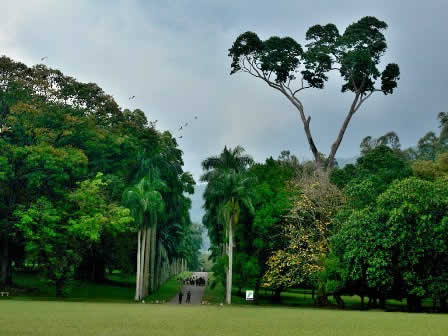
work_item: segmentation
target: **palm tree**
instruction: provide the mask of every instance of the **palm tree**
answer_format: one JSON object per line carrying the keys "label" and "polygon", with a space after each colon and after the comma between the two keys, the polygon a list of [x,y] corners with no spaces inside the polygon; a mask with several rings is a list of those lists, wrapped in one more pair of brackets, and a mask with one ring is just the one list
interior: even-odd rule
{"label": "palm tree", "polygon": [[218,156],[211,157],[203,161],[202,165],[205,171],[201,179],[208,182],[204,195],[207,219],[215,219],[214,225],[217,232],[221,229],[216,227],[221,223],[225,232],[226,250],[228,258],[228,264],[226,278],[226,303],[230,305],[231,299],[233,260],[233,247],[234,243],[233,234],[235,226],[238,224],[241,205],[245,205],[247,209],[252,210],[252,205],[250,199],[250,189],[251,179],[245,174],[246,168],[254,162],[251,157],[243,154],[245,150],[238,145],[235,149],[225,147],[222,153]]}
{"label": "palm tree", "polygon": [[157,215],[163,208],[164,203],[160,191],[166,186],[161,179],[157,169],[150,169],[147,174],[135,185],[125,190],[123,197],[124,203],[130,208],[138,227],[137,262],[136,291],[135,300],[139,301],[148,294],[150,259],[150,250],[151,252],[151,279],[154,279],[154,260],[153,256],[155,252],[155,241],[157,222]]}
{"label": "palm tree", "polygon": [[212,179],[214,175],[219,173],[225,170],[230,170],[236,172],[242,172],[246,170],[254,162],[251,156],[244,154],[245,150],[242,146],[237,146],[233,149],[225,146],[222,153],[218,156],[212,156],[206,159],[202,162],[202,166],[205,173],[201,177],[202,181],[208,182]]}

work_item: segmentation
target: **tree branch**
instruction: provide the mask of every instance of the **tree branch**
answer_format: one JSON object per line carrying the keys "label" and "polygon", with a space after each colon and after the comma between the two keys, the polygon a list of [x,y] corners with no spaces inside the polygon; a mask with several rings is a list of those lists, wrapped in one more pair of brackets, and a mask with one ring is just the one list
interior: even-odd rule
{"label": "tree branch", "polygon": [[246,72],[253,76],[261,79],[269,86],[281,92],[296,108],[299,112],[300,117],[302,121],[307,139],[311,150],[313,154],[318,169],[322,168],[322,164],[318,149],[315,144],[311,133],[310,126],[311,116],[306,117],[304,111],[303,105],[300,100],[295,97],[295,94],[305,89],[310,88],[310,86],[305,86],[302,79],[302,87],[294,91],[292,91],[290,87],[281,83],[275,83],[269,79],[272,72],[267,74],[260,69],[256,66],[255,61],[247,58],[243,58],[250,66],[250,70],[247,66],[245,62],[242,62],[241,69]]}
{"label": "tree branch", "polygon": [[360,98],[361,94],[358,92],[356,92],[355,97],[352,103],[348,113],[340,129],[337,137],[335,141],[331,147],[331,151],[328,158],[327,169],[330,168],[329,169],[333,168],[336,153],[341,143],[346,130],[349,123],[357,108],[359,108],[358,102]]}

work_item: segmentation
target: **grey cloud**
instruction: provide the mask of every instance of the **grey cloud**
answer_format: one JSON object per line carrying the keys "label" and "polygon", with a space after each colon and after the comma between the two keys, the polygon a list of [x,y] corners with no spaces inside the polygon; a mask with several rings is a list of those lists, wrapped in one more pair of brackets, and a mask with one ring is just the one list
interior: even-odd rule
{"label": "grey cloud", "polygon": [[[252,29],[265,39],[271,35],[292,36],[302,43],[307,27],[317,23],[335,22],[342,31],[347,25],[365,15],[374,15],[390,24],[387,36],[390,47],[385,60],[399,63],[402,74],[398,89],[393,96],[378,95],[371,98],[353,119],[339,152],[339,157],[351,157],[359,153],[359,142],[366,135],[379,136],[390,130],[397,131],[405,147],[414,144],[426,131],[436,128],[436,113],[447,109],[446,90],[448,86],[446,62],[447,49],[445,24],[448,2],[443,0],[413,1],[320,1],[306,2],[293,0],[277,1],[52,1],[29,1],[5,0],[0,5],[0,12],[5,13],[0,24],[0,52],[30,64],[40,62],[40,57],[49,56],[47,63],[82,80],[96,82],[115,97],[123,107],[143,109],[152,120],[158,119],[160,128],[175,130],[181,123],[192,121],[195,115],[200,118],[185,130],[179,142],[185,153],[186,169],[192,171],[197,178],[201,174],[200,161],[209,155],[217,153],[226,145],[243,145],[259,161],[270,155],[276,157],[281,150],[289,149],[300,158],[310,158],[309,149],[295,110],[280,94],[244,74],[229,76],[230,61],[227,56],[228,48],[239,33]],[[340,81],[333,77],[327,89],[306,92],[304,96],[305,107],[312,117],[312,130],[319,148],[323,153],[328,151],[350,103],[350,95],[340,93]],[[136,99],[131,102],[126,98],[136,94]]]}

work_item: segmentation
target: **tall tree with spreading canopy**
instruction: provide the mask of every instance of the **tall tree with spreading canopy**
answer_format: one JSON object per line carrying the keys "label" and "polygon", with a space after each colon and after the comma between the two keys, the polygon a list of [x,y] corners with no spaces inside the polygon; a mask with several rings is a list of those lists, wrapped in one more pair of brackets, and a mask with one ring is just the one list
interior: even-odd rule
{"label": "tall tree with spreading canopy", "polygon": [[280,37],[274,36],[264,41],[259,38],[255,32],[246,32],[237,37],[229,51],[229,55],[232,59],[231,73],[244,72],[263,81],[270,87],[282,93],[294,106],[298,110],[310,148],[317,166],[321,168],[324,164],[321,154],[318,150],[312,135],[310,126],[311,116],[306,114],[300,93],[309,88],[324,89],[330,71],[338,71],[343,81],[342,92],[353,92],[353,99],[343,123],[334,142],[331,147],[325,168],[330,169],[334,167],[336,154],[351,119],[363,104],[369,98],[376,92],[381,92],[386,95],[392,94],[397,85],[400,73],[398,65],[394,63],[387,64],[381,73],[378,67],[387,47],[384,31],[387,27],[386,23],[374,17],[365,17],[348,26],[342,35],[334,24],[316,25],[309,28],[306,34],[307,45],[305,49],[291,37]]}

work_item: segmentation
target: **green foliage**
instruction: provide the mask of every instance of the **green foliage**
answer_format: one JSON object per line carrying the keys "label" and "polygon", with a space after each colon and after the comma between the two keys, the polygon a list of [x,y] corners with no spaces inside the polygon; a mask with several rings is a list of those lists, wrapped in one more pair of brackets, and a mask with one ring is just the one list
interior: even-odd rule
{"label": "green foliage", "polygon": [[[408,304],[415,305],[412,309],[418,309],[420,300],[436,291],[442,300],[446,299],[448,292],[440,293],[441,287],[435,286],[445,274],[448,258],[448,220],[446,216],[448,204],[448,185],[445,178],[431,182],[411,177],[400,181],[396,181],[369,206],[360,210],[354,210],[343,223],[339,231],[332,239],[334,251],[339,257],[344,269],[344,283],[357,282],[364,283],[367,288],[384,296],[401,298],[408,297]],[[437,282],[432,281],[439,278]]]}
{"label": "green foliage", "polygon": [[316,287],[321,288],[322,286],[318,284],[318,275],[324,268],[323,262],[329,251],[328,240],[334,230],[333,218],[337,211],[344,205],[345,201],[343,194],[324,177],[301,177],[290,182],[290,188],[298,192],[292,196],[292,206],[286,216],[286,221],[282,228],[280,239],[284,241],[284,246],[274,251],[267,262],[268,268],[263,278],[264,286],[277,289],[283,289],[311,284]]}
{"label": "green foliage", "polygon": [[[0,239],[8,241],[8,247],[16,251],[9,254],[9,265],[13,260],[20,266],[24,261],[43,257],[45,242],[41,244],[22,232],[26,227],[17,227],[14,213],[21,215],[28,224],[33,222],[42,224],[42,228],[33,227],[33,232],[53,232],[55,240],[47,239],[52,247],[66,245],[65,251],[74,251],[73,255],[61,253],[61,266],[54,260],[47,264],[48,272],[54,275],[58,272],[67,274],[66,279],[75,277],[103,281],[106,268],[134,271],[134,237],[124,227],[128,228],[130,218],[127,210],[119,205],[126,188],[138,184],[143,177],[150,179],[144,183],[154,184],[157,179],[165,188],[154,187],[159,193],[152,193],[147,200],[150,208],[158,214],[159,225],[163,228],[157,238],[169,245],[167,258],[171,260],[189,255],[192,263],[197,258],[198,242],[191,243],[193,235],[188,212],[190,204],[184,192],[191,193],[194,183],[191,174],[182,171],[182,153],[171,133],[156,131],[154,123],[150,123],[142,110],[122,110],[110,96],[94,83],[81,83],[57,70],[41,65],[30,67],[2,56],[0,63]],[[43,213],[55,215],[59,218],[56,223],[37,216],[37,209],[42,209]],[[181,252],[177,249],[184,238],[191,242],[184,245]],[[165,211],[161,211],[161,200],[163,198]],[[85,240],[81,248],[76,245],[83,239]],[[34,220],[26,221],[25,214]],[[4,280],[3,267],[0,279]],[[19,252],[26,247],[27,253]],[[32,243],[39,247],[31,249]],[[132,210],[135,218],[135,206]]]}
{"label": "green foliage", "polygon": [[330,181],[341,188],[346,188],[348,195],[354,202],[359,202],[358,207],[361,207],[372,202],[380,194],[387,189],[390,184],[395,180],[404,178],[412,175],[412,171],[408,163],[404,160],[400,154],[383,145],[380,145],[364,153],[357,161],[356,165],[348,165],[341,169],[337,168],[330,173]]}
{"label": "green foliage", "polygon": [[98,241],[103,230],[107,230],[120,232],[124,231],[132,220],[129,210],[107,202],[102,192],[104,185],[100,174],[94,179],[81,182],[77,189],[58,201],[53,202],[44,197],[40,197],[28,207],[21,206],[14,213],[18,220],[16,227],[23,235],[25,239],[25,248],[30,259],[44,266],[45,274],[48,279],[55,283],[58,295],[62,295],[67,290],[66,283],[72,280],[76,267],[81,261],[83,251],[88,248],[89,244]]}
{"label": "green foliage", "polygon": [[[309,87],[324,88],[328,72],[337,69],[344,80],[342,92],[349,90],[363,94],[379,90],[386,94],[391,94],[396,87],[400,72],[397,64],[388,64],[381,73],[377,67],[387,48],[385,37],[382,32],[388,27],[386,23],[373,17],[365,17],[345,28],[345,32],[341,35],[334,24],[311,26],[306,33],[307,50],[303,49],[301,45],[289,37],[282,38],[275,36],[263,41],[253,32],[246,32],[237,37],[229,51],[229,55],[232,59],[231,74],[241,71],[248,72],[255,76],[269,81],[272,74],[275,75],[274,83],[283,84],[289,87],[289,81],[296,79],[296,74],[301,73],[303,79]],[[380,88],[375,88],[375,82],[380,79]]]}

